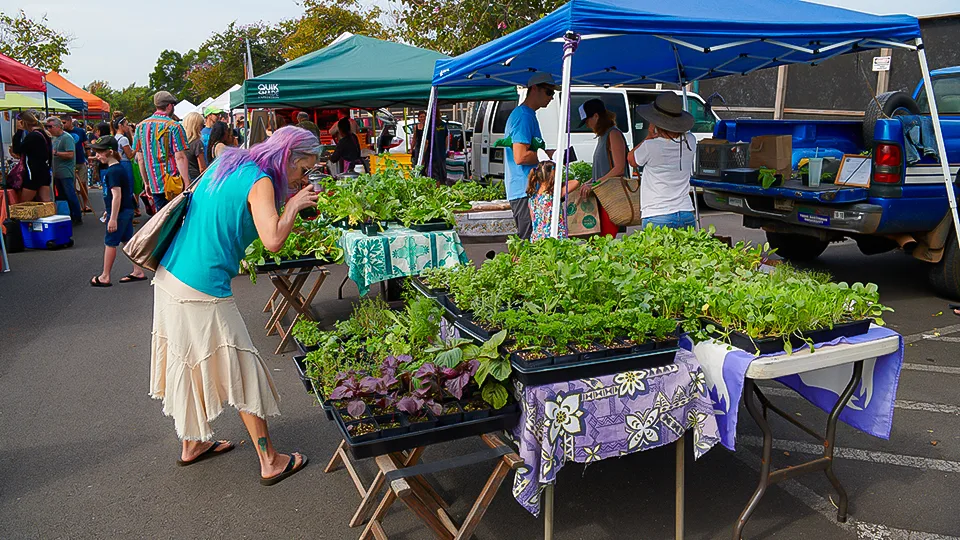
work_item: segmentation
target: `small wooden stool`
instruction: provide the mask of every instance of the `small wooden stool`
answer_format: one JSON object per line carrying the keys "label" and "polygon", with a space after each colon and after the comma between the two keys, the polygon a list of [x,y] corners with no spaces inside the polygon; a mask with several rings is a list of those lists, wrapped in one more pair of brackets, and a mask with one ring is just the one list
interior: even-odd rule
{"label": "small wooden stool", "polygon": [[[284,273],[280,271],[269,271],[268,276],[276,289],[264,307],[263,312],[271,312],[271,316],[265,326],[268,336],[275,333],[282,338],[274,354],[281,354],[290,340],[293,327],[296,323],[298,314],[312,321],[316,320],[310,308],[312,302],[329,273],[324,266],[312,266],[308,267],[288,270]],[[317,278],[309,293],[304,297],[301,292],[309,277],[314,271],[318,272]],[[284,317],[292,307],[294,311],[293,319],[286,328],[282,322]]]}
{"label": "small wooden stool", "polygon": [[[485,434],[480,437],[489,448],[478,452],[430,463],[409,466],[399,461],[395,455],[377,457],[376,461],[385,481],[389,483],[388,489],[360,537],[360,540],[366,540],[372,536],[378,540],[386,540],[387,536],[382,526],[382,521],[390,507],[399,497],[426,525],[436,537],[442,540],[458,540],[471,538],[506,476],[511,470],[515,470],[523,464],[523,460],[495,434]],[[463,523],[458,527],[447,512],[449,505],[432,489],[424,489],[426,482],[422,475],[439,472],[483,462],[496,458],[497,463]]]}

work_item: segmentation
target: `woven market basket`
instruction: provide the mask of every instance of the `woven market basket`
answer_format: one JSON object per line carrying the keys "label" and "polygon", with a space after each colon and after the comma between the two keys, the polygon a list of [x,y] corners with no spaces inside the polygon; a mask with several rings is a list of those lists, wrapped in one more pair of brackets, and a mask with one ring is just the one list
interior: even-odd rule
{"label": "woven market basket", "polygon": [[613,177],[593,186],[594,193],[614,224],[621,226],[629,226],[640,225],[641,221],[640,206],[640,186],[639,179],[619,177]]}
{"label": "woven market basket", "polygon": [[52,216],[56,214],[56,205],[52,202],[24,202],[10,205],[9,212],[11,218],[21,220],[35,220],[40,218]]}

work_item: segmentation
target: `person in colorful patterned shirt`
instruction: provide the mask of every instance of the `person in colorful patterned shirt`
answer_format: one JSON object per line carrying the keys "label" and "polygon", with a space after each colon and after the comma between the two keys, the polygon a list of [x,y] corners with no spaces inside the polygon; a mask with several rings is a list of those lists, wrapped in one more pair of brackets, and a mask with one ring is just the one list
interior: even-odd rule
{"label": "person in colorful patterned shirt", "polygon": [[186,152],[188,144],[184,127],[172,118],[174,107],[179,100],[168,91],[159,91],[154,95],[155,113],[137,125],[134,137],[134,147],[142,176],[147,182],[157,212],[178,194],[172,182],[168,182],[169,178],[175,176],[181,179],[180,187],[184,185],[182,179],[189,181],[188,163]]}

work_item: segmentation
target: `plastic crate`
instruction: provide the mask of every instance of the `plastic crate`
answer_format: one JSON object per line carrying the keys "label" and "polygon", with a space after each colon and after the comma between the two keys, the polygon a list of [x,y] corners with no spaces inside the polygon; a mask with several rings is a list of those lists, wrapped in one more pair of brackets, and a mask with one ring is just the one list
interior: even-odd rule
{"label": "plastic crate", "polygon": [[695,177],[708,177],[721,178],[723,170],[747,168],[749,164],[749,143],[733,143],[721,142],[709,143],[703,141],[697,145],[697,158]]}

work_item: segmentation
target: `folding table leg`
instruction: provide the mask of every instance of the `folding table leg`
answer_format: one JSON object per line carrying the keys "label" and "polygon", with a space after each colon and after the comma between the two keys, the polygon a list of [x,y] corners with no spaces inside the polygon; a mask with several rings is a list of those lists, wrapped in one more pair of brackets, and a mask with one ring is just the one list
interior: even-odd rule
{"label": "folding table leg", "polygon": [[733,540],[742,540],[742,531],[768,487],[772,454],[772,432],[764,414],[758,410],[754,395],[755,383],[753,379],[746,378],[742,394],[748,412],[760,428],[763,434],[763,448],[761,456],[760,478],[757,488],[746,506],[742,512],[734,529]]}
{"label": "folding table leg", "polygon": [[[361,502],[349,523],[349,527],[357,527],[363,524],[373,509],[376,498],[384,484],[384,471],[378,470],[373,481],[367,489],[361,492],[362,498]],[[406,455],[398,453],[394,454],[390,454],[390,458],[396,463],[398,467],[409,467],[417,464],[423,452],[424,448],[416,448]]]}
{"label": "folding table leg", "polygon": [[[299,288],[296,292],[297,302],[291,302],[290,305],[295,310],[295,315],[286,330],[281,326],[280,332],[281,340],[276,351],[278,355],[282,353],[289,341],[292,334],[292,329],[296,325],[298,316],[303,316],[310,320],[315,320],[309,308],[329,272],[324,268],[320,268],[320,273],[315,282],[309,294],[305,298],[299,294]],[[306,277],[304,283],[306,282]]]}
{"label": "folding table leg", "polygon": [[550,483],[544,488],[542,503],[543,501],[544,517],[544,540],[553,540],[554,526],[554,484]]}
{"label": "folding table leg", "polygon": [[676,441],[676,482],[675,491],[676,505],[675,528],[675,540],[682,540],[684,536],[685,492],[685,434],[681,434],[680,438]]}
{"label": "folding table leg", "polygon": [[488,479],[480,495],[474,504],[463,523],[456,536],[456,540],[461,540],[468,539],[472,536],[497,492],[503,481],[512,468],[504,461],[500,459],[497,464],[493,473]]}

